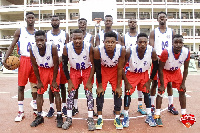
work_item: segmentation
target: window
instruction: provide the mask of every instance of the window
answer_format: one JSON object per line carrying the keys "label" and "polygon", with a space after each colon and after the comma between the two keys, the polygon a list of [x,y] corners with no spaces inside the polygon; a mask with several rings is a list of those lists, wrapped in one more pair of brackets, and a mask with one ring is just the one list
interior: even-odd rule
{"label": "window", "polygon": [[79,19],[80,16],[79,13],[70,13],[70,20],[75,20]]}
{"label": "window", "polygon": [[200,44],[199,46],[199,52],[200,50]]}
{"label": "window", "polygon": [[121,12],[117,12],[117,19],[123,19],[123,13]]}
{"label": "window", "polygon": [[66,18],[66,13],[56,13],[56,15],[58,15],[60,20],[65,20]]}
{"label": "window", "polygon": [[193,43],[191,46],[191,51],[193,51]]}
{"label": "window", "polygon": [[168,19],[177,19],[178,15],[176,16],[177,13],[175,12],[169,12],[167,13]]}
{"label": "window", "polygon": [[122,2],[122,0],[116,0],[116,2]]}
{"label": "window", "polygon": [[56,3],[66,3],[66,0],[56,0]]}
{"label": "window", "polygon": [[149,37],[150,33],[150,28],[141,28],[140,31],[140,33],[146,33]]}
{"label": "window", "polygon": [[181,19],[189,19],[189,13],[187,12],[181,12]]}
{"label": "window", "polygon": [[150,15],[149,12],[140,12],[139,14],[139,18],[142,19],[150,19]]}
{"label": "window", "polygon": [[125,12],[125,19],[129,19],[134,18],[135,20],[136,16],[136,12]]}
{"label": "window", "polygon": [[182,29],[182,35],[185,36],[189,36],[189,29]]}
{"label": "window", "polygon": [[200,36],[200,29],[195,29],[195,36]]}
{"label": "window", "polygon": [[156,19],[157,19],[158,13],[159,12],[153,12],[153,18]]}

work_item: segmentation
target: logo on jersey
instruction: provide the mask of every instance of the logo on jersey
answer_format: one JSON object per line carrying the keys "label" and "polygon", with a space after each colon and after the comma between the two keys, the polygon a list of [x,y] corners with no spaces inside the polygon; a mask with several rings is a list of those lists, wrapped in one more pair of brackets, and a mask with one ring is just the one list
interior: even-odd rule
{"label": "logo on jersey", "polygon": [[148,63],[147,61],[144,61],[143,65],[144,64],[145,67]]}
{"label": "logo on jersey", "polygon": [[183,61],[179,61],[180,64],[183,64]]}
{"label": "logo on jersey", "polygon": [[60,40],[59,38],[58,42],[62,42],[61,38]]}
{"label": "logo on jersey", "polygon": [[84,58],[82,59],[87,60],[87,56],[86,55],[82,57]]}
{"label": "logo on jersey", "polygon": [[49,60],[50,60],[50,56],[47,56],[46,59]]}
{"label": "logo on jersey", "polygon": [[169,39],[170,39],[170,35],[165,36]]}

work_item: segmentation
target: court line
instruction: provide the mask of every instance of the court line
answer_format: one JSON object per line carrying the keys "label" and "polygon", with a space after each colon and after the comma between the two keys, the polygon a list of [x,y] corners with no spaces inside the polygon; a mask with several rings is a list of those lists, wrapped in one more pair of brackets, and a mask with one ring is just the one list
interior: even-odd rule
{"label": "court line", "polygon": [[11,92],[0,92],[0,94],[6,94]]}

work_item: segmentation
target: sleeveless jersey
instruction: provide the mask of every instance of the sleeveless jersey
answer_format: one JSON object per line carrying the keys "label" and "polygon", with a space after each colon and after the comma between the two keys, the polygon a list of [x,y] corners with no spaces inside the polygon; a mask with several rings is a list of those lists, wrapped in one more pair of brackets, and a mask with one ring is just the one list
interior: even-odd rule
{"label": "sleeveless jersey", "polygon": [[29,48],[33,45],[35,45],[35,36],[36,28],[34,34],[31,34],[28,32],[26,27],[22,27],[20,30],[20,36],[18,42],[18,49],[19,47],[18,52],[18,54],[22,56],[30,57],[30,55]]}
{"label": "sleeveless jersey", "polygon": [[86,35],[84,37],[84,42],[88,44],[89,42],[89,45],[92,38],[92,35],[88,33],[86,33]]}
{"label": "sleeveless jersey", "polygon": [[81,70],[86,69],[90,66],[91,66],[91,64],[89,54],[91,45],[92,44],[83,42],[83,45],[82,52],[78,55],[75,51],[73,42],[69,42],[67,45],[66,49],[67,49],[68,56],[69,62],[71,67],[77,70]]}
{"label": "sleeveless jersey", "polygon": [[152,60],[151,60],[153,48],[152,46],[148,45],[147,46],[143,59],[140,59],[138,55],[138,50],[137,52],[138,45],[134,46],[131,47],[131,52],[129,60],[129,66],[128,71],[137,73],[141,73],[146,71],[150,69],[150,65]]}
{"label": "sleeveless jersey", "polygon": [[47,42],[51,42],[52,41],[57,47],[58,55],[59,57],[62,56],[63,50],[65,44],[66,38],[66,32],[62,30],[59,31],[61,32],[57,35],[55,35],[51,32],[53,31],[51,30],[47,32]]}
{"label": "sleeveless jersey", "polygon": [[50,42],[46,42],[46,51],[44,56],[42,56],[39,54],[39,50],[37,46],[35,45],[32,46],[32,51],[38,65],[38,66],[46,68],[50,68],[54,66],[53,62],[52,51],[52,43]]}
{"label": "sleeveless jersey", "polygon": [[131,46],[132,46],[136,45],[137,37],[138,33],[136,36],[130,36],[129,32],[127,32],[124,37],[124,40],[126,49],[127,49]]}
{"label": "sleeveless jersey", "polygon": [[169,70],[173,71],[178,69],[183,65],[185,60],[187,59],[189,51],[187,48],[183,47],[182,48],[180,55],[178,59],[175,59],[172,47],[168,49],[168,59],[165,64],[164,68],[165,70]]}
{"label": "sleeveless jersey", "polygon": [[101,65],[105,66],[106,67],[113,67],[117,65],[118,64],[118,60],[121,55],[122,46],[120,44],[116,44],[116,49],[115,47],[114,55],[112,59],[107,55],[106,50],[104,46],[105,45],[100,45],[99,48],[99,50],[101,58]]}
{"label": "sleeveless jersey", "polygon": [[[100,45],[104,45],[103,41],[104,43],[104,35],[105,33],[103,29],[102,31],[100,31],[98,35],[99,35]],[[118,40],[118,32],[114,30],[111,30],[117,34],[117,42]]]}
{"label": "sleeveless jersey", "polygon": [[173,32],[171,28],[166,28],[166,32],[165,33],[161,33],[159,27],[157,27],[154,32],[155,38],[153,39],[155,39],[154,43],[154,47],[156,51],[157,55],[161,55],[162,51],[165,49],[171,48],[172,46],[172,42]]}

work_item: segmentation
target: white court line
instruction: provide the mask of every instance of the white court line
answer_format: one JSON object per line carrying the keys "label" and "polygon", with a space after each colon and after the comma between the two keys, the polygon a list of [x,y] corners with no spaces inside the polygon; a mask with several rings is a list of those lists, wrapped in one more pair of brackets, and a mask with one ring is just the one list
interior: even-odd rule
{"label": "white court line", "polygon": [[[11,98],[18,98],[18,95],[14,96]],[[24,93],[29,91],[30,90],[32,89],[27,89],[29,90],[24,91]]]}
{"label": "white court line", "polygon": [[11,92],[0,92],[0,94],[6,94]]}
{"label": "white court line", "polygon": [[[186,94],[186,92],[193,92],[191,91],[187,91],[185,92],[186,97],[192,97],[190,95]],[[179,91],[175,88],[171,88],[174,90],[178,92]]]}

